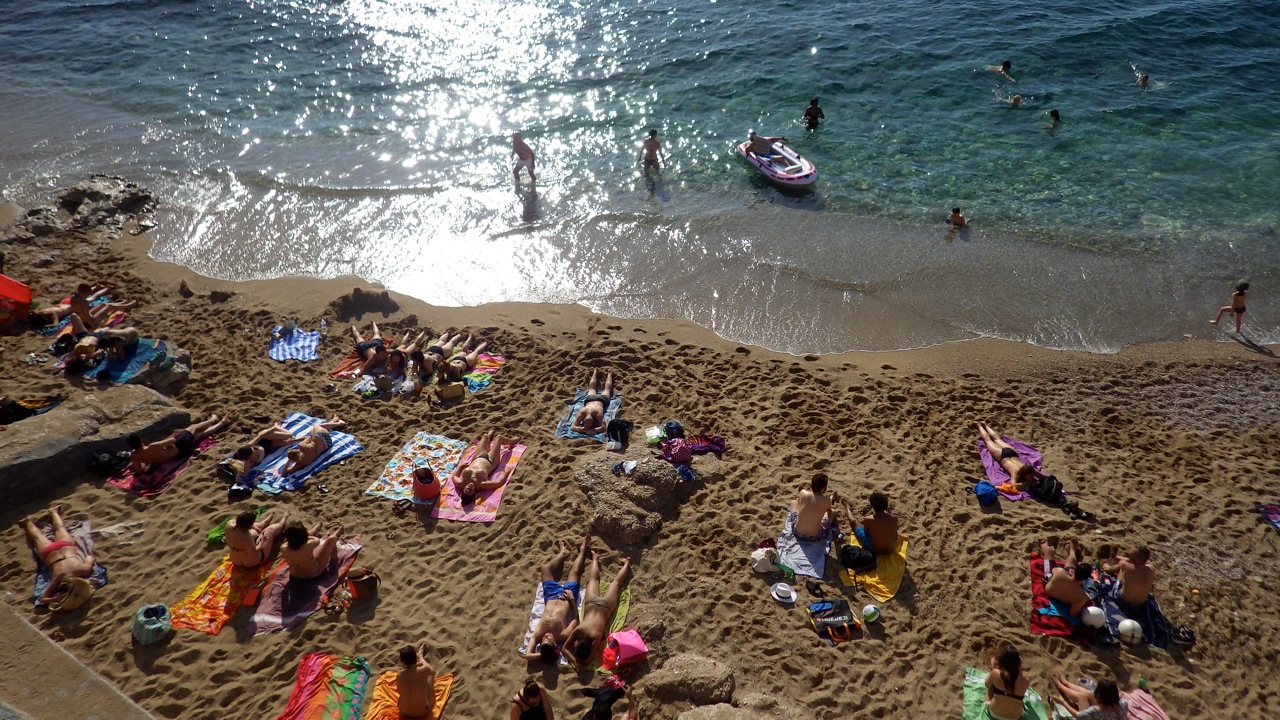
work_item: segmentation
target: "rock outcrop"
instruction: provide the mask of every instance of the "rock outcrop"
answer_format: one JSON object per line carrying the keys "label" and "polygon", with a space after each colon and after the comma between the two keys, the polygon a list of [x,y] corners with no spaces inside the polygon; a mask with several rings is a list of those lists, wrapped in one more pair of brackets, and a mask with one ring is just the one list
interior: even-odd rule
{"label": "rock outcrop", "polygon": [[[623,455],[601,451],[590,456],[581,462],[574,474],[574,478],[586,496],[592,510],[591,528],[593,533],[621,544],[635,544],[645,542],[662,526],[662,514],[672,512],[679,504],[677,488],[681,484],[673,465],[652,455],[644,446],[633,446]],[[614,475],[614,464],[625,460],[633,460],[638,463],[632,475]]]}
{"label": "rock outcrop", "polygon": [[31,209],[6,227],[0,240],[25,244],[66,231],[94,227],[113,227],[119,229],[126,222],[154,210],[157,200],[149,191],[120,177],[95,174],[63,192],[58,199],[56,207],[44,207]]}
{"label": "rock outcrop", "polygon": [[674,702],[686,701],[696,705],[711,705],[729,703],[732,699],[735,683],[733,669],[718,661],[698,655],[683,653],[674,656],[659,669],[645,677],[644,684],[651,696],[661,701]]}

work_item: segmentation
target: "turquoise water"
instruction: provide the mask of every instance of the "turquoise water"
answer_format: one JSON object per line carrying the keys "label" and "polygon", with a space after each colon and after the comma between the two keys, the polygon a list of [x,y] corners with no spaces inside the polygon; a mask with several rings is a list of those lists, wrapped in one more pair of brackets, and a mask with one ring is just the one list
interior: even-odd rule
{"label": "turquoise water", "polygon": [[[796,352],[904,348],[983,335],[1108,353],[1128,343],[1211,335],[1203,322],[1241,276],[1254,282],[1249,326],[1255,340],[1280,341],[1280,315],[1264,300],[1280,269],[1280,40],[1280,8],[1275,3],[1141,0],[1131,3],[849,2],[499,2],[170,0],[166,2],[42,2],[11,10],[0,21],[0,188],[8,198],[32,203],[88,170],[139,178],[166,198],[153,254],[220,278],[356,274],[438,304],[473,304],[496,300],[577,302],[614,315],[688,318],[735,340]],[[788,136],[823,174],[814,193],[779,193],[731,155],[750,128]],[[519,128],[538,154],[539,190],[512,188],[508,135]],[[660,181],[645,181],[635,169],[636,146],[648,127],[657,127],[672,158]],[[797,120],[813,95],[820,96],[828,121],[813,133]],[[962,205],[974,227],[958,237],[939,224],[952,205]],[[1042,130],[1048,108],[1059,108],[1065,123],[1052,134]],[[1016,83],[982,69],[1008,57]],[[1016,92],[1026,99],[1019,108],[999,102]],[[1135,82],[1138,71],[1152,75],[1145,91]]]}

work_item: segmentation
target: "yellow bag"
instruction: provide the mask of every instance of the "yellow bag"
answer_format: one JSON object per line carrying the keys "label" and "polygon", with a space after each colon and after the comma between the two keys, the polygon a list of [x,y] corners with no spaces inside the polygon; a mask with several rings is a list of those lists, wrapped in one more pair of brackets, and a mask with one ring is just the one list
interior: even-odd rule
{"label": "yellow bag", "polygon": [[59,593],[53,601],[48,605],[51,610],[57,612],[69,612],[77,609],[82,606],[91,598],[95,591],[94,586],[87,579],[74,577],[63,580]]}

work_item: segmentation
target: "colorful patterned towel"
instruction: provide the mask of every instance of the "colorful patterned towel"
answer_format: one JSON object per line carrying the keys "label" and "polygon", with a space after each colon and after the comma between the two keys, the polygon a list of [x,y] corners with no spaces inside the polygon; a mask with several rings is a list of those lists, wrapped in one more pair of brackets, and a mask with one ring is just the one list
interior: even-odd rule
{"label": "colorful patterned towel", "polygon": [[[73,520],[65,524],[66,530],[72,537],[81,553],[86,556],[93,555],[93,547],[91,525],[88,520]],[[45,593],[52,579],[52,571],[40,558],[32,547],[31,552],[37,563],[37,569],[32,597],[35,604],[41,607],[46,605],[38,600]],[[107,569],[95,560],[95,565],[89,580],[95,589],[100,589],[108,583]],[[43,534],[52,542],[56,538],[52,525],[41,528]]]}
{"label": "colorful patterned towel", "polygon": [[256,611],[248,623],[249,630],[255,635],[295,628],[321,608],[324,601],[354,561],[361,546],[358,538],[349,538],[338,542],[335,552],[326,571],[314,579],[296,580],[292,578],[287,564],[281,563],[264,590]]}
{"label": "colorful patterned towel", "polygon": [[[905,573],[908,538],[900,534],[894,550],[891,554],[878,556],[876,569],[866,574],[860,574],[855,577],[851,570],[841,569],[839,577],[846,586],[853,587],[860,581],[867,592],[880,602],[886,602],[894,597],[898,591]],[[857,538],[852,533],[849,537],[851,542]]]}
{"label": "colorful patterned towel", "polygon": [[1280,505],[1274,504],[1259,504],[1254,507],[1269,524],[1273,526],[1278,531],[1280,531]]}
{"label": "colorful patterned towel", "polygon": [[[553,434],[556,438],[579,439],[589,439],[604,442],[606,438],[603,430],[596,434],[586,434],[577,432],[571,429],[572,423],[578,412],[583,408],[585,399],[590,392],[586,389],[578,388],[573,399],[568,403],[569,407],[567,412],[557,424]],[[620,408],[621,400],[621,394],[614,394],[606,407],[603,421],[605,426],[615,418]]]}
{"label": "colorful patterned towel", "polygon": [[[993,458],[984,441],[979,437],[978,442],[980,455],[987,477],[992,485],[996,487],[1004,498],[1014,502],[1032,498],[1030,494],[1024,491],[1016,493],[1009,493],[1000,489],[1001,485],[1012,482],[1011,476],[1003,469],[997,459]],[[1003,435],[1003,440],[1012,446],[1018,454],[1021,461],[1032,466],[1037,472],[1041,472],[1043,455],[1033,447]]]}
{"label": "colorful patterned towel", "polygon": [[1126,619],[1136,620],[1142,627],[1144,642],[1153,647],[1167,650],[1172,637],[1169,626],[1153,594],[1141,607],[1133,607],[1122,601],[1118,596],[1118,579],[1096,570],[1095,576],[1085,583],[1085,591],[1092,598],[1095,605],[1101,607],[1105,611],[1107,629],[1113,638],[1119,639],[1118,627],[1120,622]]}
{"label": "colorful patterned towel", "polygon": [[281,566],[281,562],[262,564],[254,568],[239,568],[232,564],[228,554],[209,576],[182,600],[170,607],[173,627],[191,629],[215,636],[244,604],[245,594],[252,588],[259,585]]}
{"label": "colorful patterned towel", "polygon": [[127,492],[149,498],[157,496],[167,490],[177,478],[189,465],[196,455],[207,450],[218,442],[215,438],[207,437],[198,444],[195,454],[183,459],[155,466],[142,475],[136,475],[131,465],[107,480],[107,484],[121,488]]}
{"label": "colorful patterned towel", "polygon": [[481,352],[477,357],[477,362],[474,368],[463,376],[470,392],[474,393],[486,387],[491,383],[494,376],[506,362],[504,357]]}
{"label": "colorful patterned towel", "polygon": [[[396,679],[397,672],[389,669],[378,676],[368,710],[364,715],[364,720],[402,720],[399,708],[399,696]],[[455,675],[451,673],[445,675],[437,676],[434,685],[434,697],[429,720],[438,720],[442,715],[450,694]]]}
{"label": "colorful patterned towel", "polygon": [[[280,471],[288,461],[286,455],[292,445],[275,449],[241,481],[246,484],[268,493],[275,494],[288,490],[298,490],[310,478],[329,466],[362,452],[365,448],[351,435],[335,430],[331,432],[332,445],[314,461],[302,469],[288,475],[281,475]],[[306,436],[314,426],[324,420],[299,413],[291,413],[281,424],[296,437]]]}
{"label": "colorful patterned towel", "polygon": [[[469,510],[463,508],[461,498],[452,481],[448,481],[442,491],[440,501],[431,510],[432,518],[469,522],[494,522],[504,494],[510,482],[494,490],[477,494],[474,504]],[[491,473],[491,477],[505,472],[510,468],[509,480],[515,474],[517,464],[527,449],[526,445],[518,444],[511,447],[498,459]],[[474,441],[466,450],[455,466],[471,460],[479,450]]]}
{"label": "colorful patterned towel", "polygon": [[789,567],[798,575],[803,575],[823,580],[827,558],[831,544],[829,540],[803,541],[794,537],[790,508],[784,510],[785,516],[783,533],[776,539],[776,548],[778,552],[778,563]]}
{"label": "colorful patterned towel", "polygon": [[1054,604],[1047,594],[1043,574],[1043,558],[1037,553],[1031,553],[1030,558],[1030,569],[1032,592],[1032,608],[1030,624],[1030,634],[1063,637],[1071,637],[1073,633],[1073,625],[1065,609]]}
{"label": "colorful patterned towel", "polygon": [[166,352],[166,344],[161,340],[142,338],[127,356],[121,359],[105,360],[84,373],[84,377],[96,379],[100,382],[118,385],[126,384],[141,372],[156,357]]}
{"label": "colorful patterned towel", "polygon": [[269,344],[269,358],[281,362],[292,359],[304,362],[319,360],[317,349],[320,341],[320,332],[296,329],[290,334],[275,338],[275,334],[283,328],[278,325],[272,328],[272,338]]}
{"label": "colorful patterned towel", "polygon": [[420,504],[436,504],[432,503],[422,503],[414,498],[412,488],[412,474],[416,467],[430,466],[437,478],[447,479],[456,467],[467,445],[463,441],[419,431],[408,443],[389,460],[381,475],[364,493],[393,500],[408,499]]}
{"label": "colorful patterned towel", "polygon": [[361,707],[371,671],[363,656],[337,656],[325,653],[312,652],[304,656],[299,664],[297,678],[286,707],[276,720],[359,720]]}
{"label": "colorful patterned towel", "polygon": [[[962,716],[963,720],[989,720],[990,716],[985,712],[986,692],[986,679],[989,673],[967,666],[964,677]],[[1050,720],[1046,704],[1039,694],[1029,687],[1024,697],[1022,720]]]}

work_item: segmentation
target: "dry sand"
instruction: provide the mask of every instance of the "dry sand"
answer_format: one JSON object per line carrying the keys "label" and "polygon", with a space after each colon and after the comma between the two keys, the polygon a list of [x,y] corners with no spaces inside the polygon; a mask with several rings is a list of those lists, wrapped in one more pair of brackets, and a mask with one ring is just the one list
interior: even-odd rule
{"label": "dry sand", "polygon": [[[223,283],[145,259],[146,238],[65,236],[51,266],[33,269],[30,248],[8,247],[8,275],[32,279],[38,297],[63,296],[79,277],[117,282],[139,303],[128,322],[192,351],[195,371],[176,399],[195,413],[220,412],[236,418],[220,450],[291,411],[344,416],[367,451],[319,476],[333,492],[308,489],[264,500],[305,519],[344,525],[367,541],[360,562],[378,567],[385,581],[379,606],[351,620],[316,615],[294,632],[249,638],[240,616],[216,638],[185,630],[164,646],[134,649],[129,636],[131,614],[142,603],[178,601],[209,573],[223,554],[202,541],[211,524],[265,498],[229,505],[211,457],[200,458],[171,490],[149,501],[94,482],[66,485],[40,503],[4,508],[0,579],[21,612],[149,711],[166,718],[273,717],[284,707],[300,656],[312,650],[358,653],[385,670],[402,644],[429,641],[436,668],[459,676],[446,718],[505,717],[508,700],[531,668],[516,658],[539,565],[557,540],[580,538],[589,510],[571,471],[599,446],[553,440],[550,433],[566,399],[593,366],[613,368],[625,398],[623,414],[641,427],[670,418],[729,439],[720,477],[696,487],[654,540],[641,547],[606,547],[606,575],[624,553],[636,558],[631,624],[665,622],[662,652],[690,651],[726,662],[736,671],[738,695],[757,691],[789,699],[815,718],[959,717],[963,665],[980,663],[984,646],[1006,640],[1021,649],[1036,689],[1048,691],[1050,674],[1117,676],[1124,687],[1143,677],[1174,718],[1236,717],[1263,718],[1280,702],[1277,657],[1280,538],[1251,511],[1254,503],[1280,500],[1280,362],[1231,342],[1192,342],[1131,348],[1114,357],[1058,352],[1005,343],[974,342],[902,353],[794,357],[732,344],[684,322],[616,320],[570,306],[506,304],[452,310],[397,296],[400,311],[365,315],[391,333],[406,328],[467,328],[510,360],[491,387],[448,410],[413,401],[367,402],[346,391],[325,395],[326,373],[348,349],[346,330],[325,307],[360,282],[352,279]],[[883,607],[883,623],[866,636],[833,649],[819,643],[799,607],[783,607],[768,598],[769,578],[752,574],[745,561],[758,540],[776,536],[795,486],[821,470],[860,505],[871,490],[888,492],[912,542],[904,591]],[[1090,651],[1068,641],[1029,636],[1026,549],[1046,535],[1079,536],[1094,558],[1100,546],[1146,542],[1161,575],[1156,590],[1171,621],[1192,623],[1201,642],[1187,653],[1136,649]],[[523,434],[530,447],[493,525],[435,522],[393,516],[390,502],[362,495],[389,457],[418,429],[468,439],[492,425]],[[136,522],[131,532],[96,540],[112,579],[79,622],[34,614],[26,602],[33,565],[13,521],[59,500],[97,527]],[[978,418],[1043,450],[1047,464],[1100,520],[1090,526],[1033,502],[1004,503],[1000,513],[982,513],[965,487],[981,473],[971,422]],[[311,329],[327,311],[331,329],[319,363],[279,365],[266,357],[265,329],[286,314]],[[0,394],[79,390],[20,358],[48,343],[30,334],[0,339]],[[577,718],[588,708],[573,677],[546,675],[559,714]],[[670,718],[687,708],[645,700],[645,718]],[[1194,586],[1207,603],[1192,621],[1183,601]],[[235,292],[227,302],[210,302],[211,288]],[[39,680],[14,673],[0,684]],[[179,296],[181,279],[197,294]]]}

